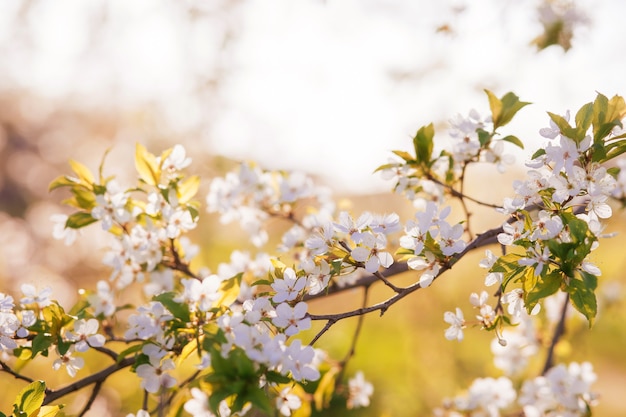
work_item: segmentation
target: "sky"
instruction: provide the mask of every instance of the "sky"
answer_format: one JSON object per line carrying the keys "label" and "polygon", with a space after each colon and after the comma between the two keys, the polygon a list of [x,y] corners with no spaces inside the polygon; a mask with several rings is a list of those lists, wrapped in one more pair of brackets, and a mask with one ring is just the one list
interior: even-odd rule
{"label": "sky", "polygon": [[23,88],[57,100],[79,100],[89,106],[158,106],[171,127],[194,134],[189,140],[219,154],[238,159],[253,159],[269,169],[297,169],[319,175],[341,192],[365,193],[386,190],[392,186],[371,172],[386,161],[393,149],[410,150],[412,136],[419,127],[434,121],[439,129],[436,138],[446,138],[444,122],[458,113],[466,115],[472,107],[484,115],[489,110],[483,89],[488,88],[499,96],[509,91],[534,104],[525,108],[507,133],[515,133],[535,147],[542,143],[536,131],[548,124],[546,110],[562,114],[593,99],[597,91],[606,95],[625,94],[623,45],[626,29],[614,16],[625,16],[626,2],[615,0],[577,0],[574,4],[590,22],[577,28],[570,51],[554,46],[539,51],[529,43],[542,31],[536,8],[539,0],[430,1],[370,0],[263,0],[158,2],[152,1],[61,0],[56,2],[5,0],[0,15],[0,89]]}

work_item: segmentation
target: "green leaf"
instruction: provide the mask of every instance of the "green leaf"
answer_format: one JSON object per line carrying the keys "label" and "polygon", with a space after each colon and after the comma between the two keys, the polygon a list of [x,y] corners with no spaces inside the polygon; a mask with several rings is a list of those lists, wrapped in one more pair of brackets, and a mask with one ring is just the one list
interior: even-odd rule
{"label": "green leaf", "polygon": [[92,214],[85,212],[76,212],[69,216],[64,227],[69,228],[78,229],[89,225],[93,223],[99,221],[90,215]]}
{"label": "green leaf", "polygon": [[550,273],[540,277],[533,288],[525,294],[525,304],[528,311],[530,313],[539,301],[557,292],[561,286],[563,281],[560,271],[554,271]]}
{"label": "green leaf", "polygon": [[548,112],[548,114],[552,121],[556,124],[560,131],[563,135],[576,141],[578,134],[577,130],[570,125],[566,119],[561,116],[554,113]]}
{"label": "green leaf", "polygon": [[174,300],[177,295],[173,292],[165,292],[154,297],[153,299],[160,302],[178,319],[185,323],[190,322],[190,316],[189,307],[187,303],[178,302]]}
{"label": "green leaf", "polygon": [[597,311],[597,300],[594,291],[589,289],[583,281],[576,279],[570,279],[569,283],[566,289],[570,296],[571,302],[575,309],[586,317],[589,323],[589,327],[592,327]]}
{"label": "green leaf", "polygon": [[494,126],[494,130],[509,123],[519,110],[530,103],[528,102],[521,102],[518,96],[511,92],[506,93],[502,98],[497,98],[490,90],[485,90],[488,97],[490,107]]}
{"label": "green leaf", "polygon": [[16,398],[15,403],[18,407],[18,410],[25,413],[25,415],[30,416],[32,415],[40,409],[43,403],[45,396],[45,383],[42,381],[34,381],[21,390]]}
{"label": "green leaf", "polygon": [[141,351],[144,345],[145,344],[135,344],[124,350],[117,355],[116,362],[117,363],[119,364],[124,359],[128,356],[136,353]]}
{"label": "green leaf", "polygon": [[96,199],[94,193],[91,191],[81,187],[75,187],[70,190],[74,196],[75,204],[69,204],[85,210],[90,210],[96,206]]}
{"label": "green leaf", "polygon": [[489,144],[491,137],[492,137],[489,132],[488,132],[483,129],[479,128],[475,131],[477,132],[480,145],[484,148],[485,146]]}
{"label": "green leaf", "polygon": [[236,408],[242,409],[245,403],[249,402],[255,407],[268,415],[272,415],[273,409],[271,402],[264,390],[257,386],[253,386],[248,389],[244,395],[237,399],[241,401],[243,406]]}
{"label": "green leaf", "polygon": [[543,148],[539,148],[531,157],[532,160],[536,159],[546,154],[546,150]]}
{"label": "green leaf", "polygon": [[586,134],[587,131],[592,124],[594,112],[593,107],[593,103],[587,103],[580,108],[575,117],[576,126],[579,132],[583,132]]}
{"label": "green leaf", "polygon": [[509,142],[517,146],[522,149],[524,149],[524,145],[522,141],[517,137],[512,135],[508,135],[508,136],[502,138],[501,140]]}
{"label": "green leaf", "polygon": [[511,92],[510,92],[501,97],[502,107],[502,111],[498,123],[494,123],[495,128],[505,125],[510,122],[517,112],[527,105],[532,104],[529,102],[521,102],[518,96]]}
{"label": "green leaf", "polygon": [[35,358],[37,354],[41,353],[45,356],[47,356],[48,349],[52,346],[53,342],[52,337],[43,333],[38,333],[35,337],[32,342],[32,349],[31,358]]}
{"label": "green leaf", "polygon": [[622,126],[621,121],[626,114],[626,103],[622,97],[617,95],[613,96],[610,100],[605,96],[598,93],[597,97],[593,104],[593,121],[594,143],[598,143],[602,141],[603,138],[608,135],[615,126]]}
{"label": "green leaf", "polygon": [[429,165],[432,155],[433,148],[434,128],[432,123],[428,125],[421,127],[417,132],[413,140],[413,142],[416,154],[416,158],[418,163],[424,165]]}

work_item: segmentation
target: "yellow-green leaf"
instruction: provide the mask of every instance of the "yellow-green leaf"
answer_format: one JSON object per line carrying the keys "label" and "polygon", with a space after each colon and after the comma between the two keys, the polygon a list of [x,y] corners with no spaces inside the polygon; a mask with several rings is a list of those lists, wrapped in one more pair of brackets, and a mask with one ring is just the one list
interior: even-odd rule
{"label": "yellow-green leaf", "polygon": [[77,175],[79,179],[83,182],[88,185],[92,185],[95,181],[94,177],[90,170],[86,166],[81,163],[71,159],[70,158],[69,163],[72,169]]}
{"label": "yellow-green leaf", "polygon": [[325,408],[329,406],[335,389],[336,379],[340,369],[336,367],[332,367],[329,371],[325,373],[321,379],[317,388],[313,396],[316,410],[320,411]]}
{"label": "yellow-green leaf", "polygon": [[196,175],[195,175],[186,179],[179,184],[178,189],[178,199],[180,204],[185,204],[194,197],[198,190],[200,182],[200,178]]}
{"label": "yellow-green leaf", "polygon": [[224,306],[228,307],[236,300],[240,293],[241,282],[243,274],[240,273],[235,276],[222,282],[220,287],[221,297],[217,301],[216,306]]}
{"label": "yellow-green leaf", "polygon": [[69,216],[64,227],[69,228],[78,229],[84,227],[93,223],[97,221],[97,219],[93,218],[90,213],[84,212],[76,212]]}
{"label": "yellow-green leaf", "polygon": [[16,398],[15,403],[20,411],[24,412],[28,416],[34,415],[40,409],[45,397],[45,383],[42,381],[34,381],[21,390]]}
{"label": "yellow-green leaf", "polygon": [[192,354],[197,351],[198,347],[198,341],[197,339],[193,339],[183,347],[181,354],[178,356],[177,361],[177,366],[179,366]]}
{"label": "yellow-green leaf", "polygon": [[499,120],[502,110],[502,101],[497,97],[489,90],[485,89],[485,93],[487,94],[491,112],[492,114],[492,119],[495,125],[497,120]]}
{"label": "yellow-green leaf", "polygon": [[52,406],[42,406],[37,415],[37,417],[53,417],[57,415],[64,406],[65,405],[56,405]]}
{"label": "yellow-green leaf", "polygon": [[160,170],[155,156],[147,151],[145,147],[139,143],[136,144],[135,163],[136,169],[143,181],[150,185],[157,185],[160,180]]}
{"label": "yellow-green leaf", "polygon": [[63,175],[58,177],[50,183],[49,188],[48,186],[48,191],[51,191],[58,188],[68,186],[72,186],[76,185],[80,183],[80,180],[79,180],[75,178]]}

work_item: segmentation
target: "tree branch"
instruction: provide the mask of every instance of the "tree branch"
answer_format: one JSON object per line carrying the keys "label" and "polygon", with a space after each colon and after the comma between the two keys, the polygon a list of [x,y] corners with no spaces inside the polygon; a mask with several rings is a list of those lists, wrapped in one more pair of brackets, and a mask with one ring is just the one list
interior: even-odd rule
{"label": "tree branch", "polygon": [[137,358],[133,357],[128,357],[117,363],[112,365],[102,370],[77,381],[57,390],[51,390],[47,392],[42,405],[46,405],[64,396],[81,389],[91,384],[102,384],[109,376],[118,371],[134,364]]}

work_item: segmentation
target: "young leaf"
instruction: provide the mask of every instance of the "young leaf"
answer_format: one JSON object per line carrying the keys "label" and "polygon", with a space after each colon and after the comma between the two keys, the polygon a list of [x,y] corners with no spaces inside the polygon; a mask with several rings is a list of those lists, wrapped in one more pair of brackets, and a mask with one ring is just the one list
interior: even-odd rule
{"label": "young leaf", "polygon": [[191,200],[194,197],[198,190],[200,182],[200,178],[198,176],[194,175],[179,183],[178,190],[178,198],[180,204],[185,204]]}
{"label": "young leaf", "polygon": [[579,109],[575,117],[575,121],[578,131],[583,133],[583,138],[592,123],[594,112],[593,107],[593,103],[587,103]]}
{"label": "young leaf", "polygon": [[433,149],[434,127],[432,123],[428,125],[421,127],[417,132],[413,140],[416,156],[417,162],[424,165],[428,165],[431,159]]}
{"label": "young leaf", "polygon": [[240,294],[240,289],[243,273],[240,273],[235,276],[222,282],[220,288],[221,296],[214,305],[219,306],[224,306],[228,307],[235,301]]}
{"label": "young leaf", "polygon": [[98,220],[91,216],[91,214],[86,212],[76,212],[69,216],[64,227],[69,228],[78,229],[86,226],[98,221]]}
{"label": "young leaf", "polygon": [[48,406],[44,406],[40,408],[39,412],[36,417],[53,417],[57,416],[60,411],[60,410],[65,406],[61,404],[61,405]]}
{"label": "young leaf", "polygon": [[533,288],[525,294],[525,305],[529,313],[530,313],[539,301],[557,292],[561,286],[562,282],[562,278],[559,271],[553,271],[551,273],[539,278]]}
{"label": "young leaf", "polygon": [[190,322],[190,315],[189,308],[187,304],[183,302],[179,302],[175,301],[176,293],[172,292],[166,292],[158,295],[153,298],[156,301],[160,302],[178,319],[185,323]]}
{"label": "young leaf", "polygon": [[69,176],[63,175],[58,177],[50,183],[49,188],[48,186],[48,191],[51,191],[58,188],[68,186],[74,186],[78,184],[80,184],[80,180],[77,179]]}
{"label": "young leaf", "polygon": [[530,103],[528,102],[521,102],[518,96],[511,92],[505,94],[501,99],[497,98],[490,90],[485,90],[488,97],[490,107],[494,126],[494,129],[505,125],[510,122],[517,112]]}
{"label": "young leaf", "polygon": [[592,327],[597,311],[597,300],[594,291],[589,289],[582,280],[575,279],[571,279],[566,289],[570,296],[571,302],[575,309],[585,316],[589,323],[589,327]]}
{"label": "young leaf", "polygon": [[87,186],[91,186],[95,181],[94,177],[90,170],[84,165],[74,160],[70,159],[69,163],[72,169],[77,175],[79,179]]}
{"label": "young leaf", "polygon": [[498,120],[497,123],[494,120],[494,128],[500,127],[505,125],[510,122],[517,112],[527,105],[532,104],[529,102],[521,102],[518,96],[511,92],[509,92],[501,98],[502,107],[502,111]]}
{"label": "young leaf", "polygon": [[160,170],[157,163],[156,158],[153,154],[149,153],[143,145],[136,143],[135,162],[136,169],[143,181],[150,185],[158,185],[160,178]]}
{"label": "young leaf", "polygon": [[524,146],[522,141],[517,137],[512,135],[509,135],[505,137],[501,139],[501,140],[509,142],[517,146],[522,149],[524,149]]}
{"label": "young leaf", "polygon": [[17,406],[19,411],[24,412],[26,416],[30,416],[40,409],[43,403],[45,396],[45,383],[42,381],[34,381],[21,390],[16,398],[15,403]]}

